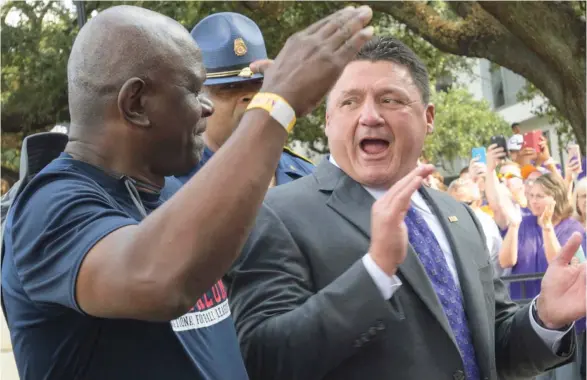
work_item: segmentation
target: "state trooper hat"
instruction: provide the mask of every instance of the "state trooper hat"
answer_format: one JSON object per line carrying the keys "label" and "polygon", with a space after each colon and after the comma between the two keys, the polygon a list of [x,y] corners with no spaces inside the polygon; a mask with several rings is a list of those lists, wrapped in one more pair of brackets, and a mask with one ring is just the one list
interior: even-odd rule
{"label": "state trooper hat", "polygon": [[207,78],[204,85],[208,86],[246,81],[263,78],[262,74],[253,74],[249,68],[250,63],[262,59],[267,59],[267,53],[262,33],[254,21],[243,15],[231,12],[223,12],[210,15],[199,22],[191,31],[191,35],[201,50],[204,65],[207,72]]}

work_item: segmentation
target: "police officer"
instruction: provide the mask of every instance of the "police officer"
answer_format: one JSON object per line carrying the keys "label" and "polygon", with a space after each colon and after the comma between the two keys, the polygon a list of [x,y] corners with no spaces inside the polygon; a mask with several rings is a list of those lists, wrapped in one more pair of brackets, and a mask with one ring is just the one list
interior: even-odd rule
{"label": "police officer", "polygon": [[[207,97],[214,103],[215,113],[206,119],[207,128],[203,135],[206,146],[200,161],[189,174],[178,178],[185,183],[196,173],[229,138],[237,126],[253,96],[261,89],[263,78],[262,74],[252,72],[249,66],[252,62],[268,59],[263,36],[258,26],[250,19],[238,13],[226,12],[210,15],[198,23],[190,33],[200,48],[207,73],[207,78],[204,84],[204,98]],[[271,185],[272,186],[284,184],[311,173],[315,167],[310,160],[299,155],[285,146]]]}

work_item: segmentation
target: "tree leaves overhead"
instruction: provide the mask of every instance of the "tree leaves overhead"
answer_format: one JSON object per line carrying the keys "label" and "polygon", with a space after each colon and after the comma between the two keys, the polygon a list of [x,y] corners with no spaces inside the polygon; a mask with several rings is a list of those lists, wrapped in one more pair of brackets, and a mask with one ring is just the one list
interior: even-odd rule
{"label": "tree leaves overhead", "polygon": [[[48,124],[68,118],[65,68],[70,51],[72,41],[76,33],[72,23],[71,15],[64,9],[61,3],[53,1],[45,2],[17,2],[5,2],[0,11],[2,34],[2,74],[1,78],[2,92],[2,131],[29,133],[41,129]],[[22,15],[20,21],[15,25],[6,24],[6,17],[11,11]]]}
{"label": "tree leaves overhead", "polygon": [[[77,31],[77,17],[74,10],[66,8],[64,1],[6,1],[0,10],[2,33],[2,137],[8,132],[27,134],[45,129],[68,119],[66,73],[67,58]],[[188,2],[168,1],[86,1],[85,5],[87,17],[111,6],[125,4],[142,6],[164,14],[178,21],[189,30],[201,19],[212,13],[226,11],[240,12],[257,22],[264,34],[269,56],[275,57],[289,36],[347,4],[340,2],[273,1],[221,2],[195,1]],[[472,2],[457,2],[430,1],[413,3],[383,2],[372,3],[376,10],[372,24],[376,27],[377,33],[396,36],[414,49],[427,65],[433,82],[449,82],[455,73],[470,69],[471,61],[466,58],[442,52],[430,43],[439,46],[428,34],[424,40],[419,33],[431,33],[435,28],[422,29],[413,23],[411,10],[420,9],[433,15],[432,22],[439,16],[443,21],[436,26],[440,30],[447,25],[467,25],[467,17],[481,10]],[[458,157],[467,153],[475,137],[484,138],[491,135],[489,128],[502,128],[504,122],[485,105],[466,97],[463,90],[450,90],[449,93],[437,93],[434,98],[438,103],[436,135],[427,141],[426,153],[435,156]],[[290,139],[308,143],[313,150],[324,154],[326,143],[323,131],[324,109],[323,105],[312,114],[300,120]],[[6,17],[12,11],[22,14],[22,20],[16,24],[6,24]],[[466,49],[483,44],[483,39],[477,39],[473,45],[460,46],[459,54],[468,55]],[[584,14],[584,8],[575,6],[574,11]],[[18,149],[18,145],[7,147],[3,150]],[[472,49],[470,56],[479,56]],[[8,141],[21,141],[16,138]]]}

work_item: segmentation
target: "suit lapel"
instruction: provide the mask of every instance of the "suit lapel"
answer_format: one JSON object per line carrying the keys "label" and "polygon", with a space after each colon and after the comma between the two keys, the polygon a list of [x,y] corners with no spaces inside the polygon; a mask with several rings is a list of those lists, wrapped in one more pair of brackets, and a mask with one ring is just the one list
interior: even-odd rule
{"label": "suit lapel", "polygon": [[[475,348],[478,364],[484,373],[490,373],[490,348],[488,344],[490,337],[485,326],[492,326],[494,321],[489,321],[486,310],[484,290],[479,277],[479,268],[486,263],[477,263],[471,254],[471,249],[479,246],[479,235],[475,233],[476,229],[472,226],[467,226],[463,224],[469,217],[463,206],[462,210],[456,210],[453,202],[446,202],[432,191],[423,190],[422,194],[439,220],[448,239],[455,261],[469,327]],[[462,218],[453,219],[459,214]]]}
{"label": "suit lapel", "polygon": [[374,198],[359,184],[346,175],[341,180],[338,187],[332,193],[327,202],[327,205],[352,224],[369,238],[371,234],[370,222],[371,216],[371,208],[374,202]]}
{"label": "suit lapel", "polygon": [[[374,198],[359,184],[329,162],[323,162],[318,167],[315,174],[319,181],[322,192],[332,192],[327,201],[327,205],[365,234],[367,239],[371,239],[371,208],[374,202]],[[407,257],[399,267],[399,276],[409,284],[451,338],[456,348],[456,342],[448,321],[425,270],[411,245],[408,248]]]}

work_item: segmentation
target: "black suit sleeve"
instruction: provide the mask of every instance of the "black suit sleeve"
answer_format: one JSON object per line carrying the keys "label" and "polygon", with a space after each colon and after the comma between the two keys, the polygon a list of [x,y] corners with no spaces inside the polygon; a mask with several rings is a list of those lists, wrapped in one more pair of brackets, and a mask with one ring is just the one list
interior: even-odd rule
{"label": "black suit sleeve", "polygon": [[234,266],[229,276],[229,296],[242,351],[250,378],[258,380],[268,379],[320,379],[346,359],[366,345],[379,339],[386,327],[386,322],[395,315],[389,303],[385,301],[360,259],[324,289],[316,290],[312,280],[312,271],[306,258],[280,219],[268,206],[264,205],[260,211],[256,225],[244,249],[241,261]]}
{"label": "black suit sleeve", "polygon": [[[525,378],[531,378],[538,374],[567,363],[572,360],[575,347],[575,332],[573,328],[562,340],[558,355],[554,354],[532,327],[530,319],[530,304],[520,307],[510,299],[508,289],[500,278],[494,276],[495,310],[495,344],[496,366],[499,374],[499,378],[503,380]],[[483,239],[484,235],[482,227],[471,209],[467,208]]]}

